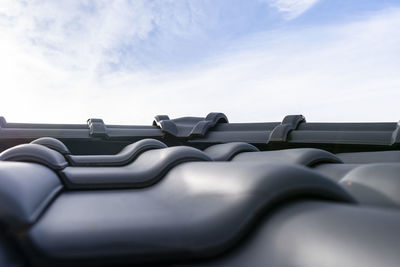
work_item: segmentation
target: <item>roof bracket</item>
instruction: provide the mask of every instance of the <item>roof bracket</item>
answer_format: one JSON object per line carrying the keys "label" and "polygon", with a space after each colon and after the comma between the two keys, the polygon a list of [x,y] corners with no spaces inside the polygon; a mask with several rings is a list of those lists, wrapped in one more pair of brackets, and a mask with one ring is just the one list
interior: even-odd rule
{"label": "roof bracket", "polygon": [[269,137],[269,142],[286,142],[288,137],[288,134],[293,130],[297,129],[300,123],[305,122],[305,117],[302,115],[289,115],[284,117],[283,121],[272,130]]}
{"label": "roof bracket", "polygon": [[109,138],[107,137],[109,137],[108,133],[107,128],[102,119],[91,118],[87,120],[87,122],[89,129],[89,135],[93,137]]}
{"label": "roof bracket", "polygon": [[1,116],[0,117],[0,128],[6,128],[7,127],[7,123],[5,118]]}
{"label": "roof bracket", "polygon": [[391,144],[394,145],[399,145],[400,143],[400,121],[398,121],[396,128],[393,132],[392,137]]}
{"label": "roof bracket", "polygon": [[170,134],[176,137],[185,138],[196,136],[204,136],[209,129],[213,127],[219,123],[227,123],[228,120],[225,114],[221,113],[209,113],[205,118],[197,117],[184,117],[171,120],[167,115],[161,115],[155,116],[155,120],[153,121],[153,125],[160,127],[163,132]]}

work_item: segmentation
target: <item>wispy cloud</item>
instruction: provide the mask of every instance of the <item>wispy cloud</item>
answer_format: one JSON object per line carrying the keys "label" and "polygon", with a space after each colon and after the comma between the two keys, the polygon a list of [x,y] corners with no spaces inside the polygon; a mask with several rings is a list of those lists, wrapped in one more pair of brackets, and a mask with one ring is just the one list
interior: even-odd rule
{"label": "wispy cloud", "polygon": [[[83,122],[89,117],[101,117],[108,123],[151,123],[153,115],[164,113],[172,116],[193,115],[203,116],[211,111],[224,111],[232,121],[251,121],[280,120],[285,114],[302,113],[310,120],[398,120],[398,115],[394,111],[400,96],[399,58],[400,36],[397,32],[400,26],[400,9],[386,9],[361,18],[349,24],[266,31],[249,36],[226,46],[223,54],[208,58],[201,63],[169,70],[127,66],[110,71],[106,67],[99,73],[100,68],[115,61],[119,64],[126,56],[131,60],[140,58],[140,54],[135,57],[126,54],[135,53],[141,42],[156,42],[151,36],[162,31],[165,39],[169,34],[178,39],[193,34],[201,37],[204,24],[197,22],[206,14],[201,6],[181,6],[159,12],[160,6],[145,6],[147,2],[135,2],[134,6],[111,4],[107,2],[97,2],[99,7],[88,6],[70,7],[68,3],[63,8],[66,12],[54,11],[52,6],[27,14],[24,6],[18,6],[6,12],[1,10],[0,29],[0,51],[1,95],[2,101],[0,114],[13,121],[70,122]],[[185,17],[179,18],[179,10],[191,9]],[[50,14],[48,24],[43,12]],[[130,51],[124,53],[124,47]]]}
{"label": "wispy cloud", "polygon": [[293,19],[297,17],[306,11],[319,1],[320,0],[265,0],[270,6],[275,8],[279,11],[283,13],[285,18],[291,20],[289,19]]}
{"label": "wispy cloud", "polygon": [[200,30],[197,25],[204,15],[198,5],[189,3],[185,1],[130,1],[126,0],[110,1],[99,0],[95,1],[30,1],[10,0],[6,2],[0,10],[0,28],[2,36],[8,38],[13,37],[19,45],[31,50],[57,65],[62,64],[64,68],[84,70],[90,69],[100,72],[108,71],[114,67],[139,67],[145,64],[150,50],[169,45],[163,38],[185,38],[185,35],[193,34]]}

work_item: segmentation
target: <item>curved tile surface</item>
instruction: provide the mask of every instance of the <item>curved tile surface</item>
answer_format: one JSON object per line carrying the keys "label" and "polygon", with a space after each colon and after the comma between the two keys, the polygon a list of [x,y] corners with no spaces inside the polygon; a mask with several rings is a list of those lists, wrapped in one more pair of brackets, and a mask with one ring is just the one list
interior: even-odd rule
{"label": "curved tile surface", "polygon": [[45,207],[62,188],[60,180],[56,174],[50,169],[44,166],[38,164],[21,162],[0,162],[0,220],[12,227],[21,227],[33,223]]}
{"label": "curved tile surface", "polygon": [[400,207],[400,197],[399,193],[400,187],[400,163],[378,163],[374,164],[362,165],[354,169],[345,175],[340,181],[340,182],[353,197],[359,202],[364,204],[368,204]]}
{"label": "curved tile surface", "polygon": [[354,169],[360,166],[360,164],[337,164],[324,163],[313,166],[313,170],[317,171],[325,176],[330,178],[338,182],[348,173]]}
{"label": "curved tile surface", "polygon": [[126,260],[127,257],[134,262],[168,259],[183,259],[205,257],[221,253],[237,243],[240,238],[257,219],[259,215],[267,214],[270,208],[296,198],[309,198],[331,200],[345,202],[353,202],[352,198],[336,183],[304,167],[292,165],[239,162],[189,162],[175,167],[159,182],[146,189],[77,191],[63,193],[53,204],[28,233],[28,238],[42,253],[52,258],[82,261],[92,259],[105,259],[117,256]]}
{"label": "curved tile surface", "polygon": [[220,144],[211,146],[204,150],[204,154],[205,152],[212,160],[217,161],[228,161],[230,160],[236,155],[243,152],[250,152],[259,151],[259,149],[252,145],[244,142],[229,142],[231,143]]}
{"label": "curved tile surface", "polygon": [[311,148],[299,148],[297,149],[290,149],[271,151],[250,152],[246,153],[241,153],[236,156],[231,160],[236,161],[240,161],[263,162],[272,162],[289,163],[293,163],[308,166],[312,166],[316,164],[323,163],[343,163],[338,157],[331,153],[324,150]]}
{"label": "curved tile surface", "polygon": [[400,163],[400,151],[396,150],[397,151],[384,151],[364,152],[360,152],[342,153],[336,154],[343,162],[353,164],[363,164],[385,162],[396,162]]}
{"label": "curved tile surface", "polygon": [[234,251],[209,260],[191,264],[173,265],[177,267],[241,267],[245,266],[258,267],[348,267],[376,267],[380,266],[391,267],[398,267],[400,260],[399,248],[400,244],[400,213],[393,209],[380,209],[356,205],[348,205],[341,203],[333,203],[318,201],[297,201],[276,209],[273,215],[262,221],[257,229]]}
{"label": "curved tile surface", "polygon": [[51,149],[55,150],[60,153],[64,155],[66,155],[71,154],[69,150],[65,145],[65,144],[58,140],[58,139],[50,137],[41,137],[43,138],[39,138],[31,142],[31,144],[37,144],[45,146]]}
{"label": "curved tile surface", "polygon": [[10,161],[31,162],[38,163],[46,166],[54,170],[60,170],[69,165],[63,155],[56,151],[45,146],[37,144],[23,144],[8,149],[4,151],[0,154],[0,161]]}
{"label": "curved tile surface", "polygon": [[76,166],[120,166],[125,165],[132,161],[136,158],[142,153],[148,150],[155,149],[166,148],[167,146],[163,143],[157,140],[153,139],[143,139],[127,146],[123,149],[116,155],[68,155],[66,156],[71,165]]}
{"label": "curved tile surface", "polygon": [[152,184],[159,180],[169,170],[173,167],[183,162],[194,161],[212,161],[206,154],[199,150],[191,147],[179,146],[160,149],[149,150],[139,155],[137,159],[132,162],[128,165],[117,167],[68,167],[61,171],[60,173],[64,180],[67,187],[71,189],[88,188],[129,188],[144,187]]}

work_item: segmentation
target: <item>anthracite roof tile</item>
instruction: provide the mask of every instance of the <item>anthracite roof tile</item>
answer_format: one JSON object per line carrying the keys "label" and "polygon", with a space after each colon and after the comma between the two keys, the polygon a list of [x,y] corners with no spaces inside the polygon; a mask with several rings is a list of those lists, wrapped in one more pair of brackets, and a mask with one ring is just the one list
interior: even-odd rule
{"label": "anthracite roof tile", "polygon": [[229,266],[366,266],[397,266],[400,261],[398,250],[400,246],[400,164],[397,123],[309,123],[300,115],[287,116],[282,122],[258,123],[229,123],[223,113],[211,113],[205,118],[187,117],[170,120],[168,116],[158,116],[154,126],[105,125],[101,119],[90,119],[87,125],[37,124],[8,123],[0,116],[0,242],[0,253],[5,255],[0,262],[23,258],[31,266],[111,266],[120,265]]}

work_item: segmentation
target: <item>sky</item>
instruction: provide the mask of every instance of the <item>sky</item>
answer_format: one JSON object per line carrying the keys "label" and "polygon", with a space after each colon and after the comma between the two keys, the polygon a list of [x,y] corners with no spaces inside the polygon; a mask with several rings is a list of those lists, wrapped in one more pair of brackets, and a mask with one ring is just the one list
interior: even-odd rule
{"label": "sky", "polygon": [[65,123],[85,123],[88,118],[102,118],[106,124],[151,124],[155,115],[167,114],[172,118],[187,116],[205,117],[209,112],[224,112],[231,122],[281,121],[286,114],[303,114],[308,121],[399,121],[400,111],[397,107],[400,96],[400,2],[396,0],[162,0],[155,1],[99,0],[56,0],[0,0],[0,115],[10,122]]}

